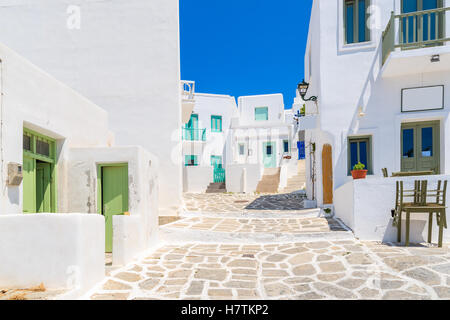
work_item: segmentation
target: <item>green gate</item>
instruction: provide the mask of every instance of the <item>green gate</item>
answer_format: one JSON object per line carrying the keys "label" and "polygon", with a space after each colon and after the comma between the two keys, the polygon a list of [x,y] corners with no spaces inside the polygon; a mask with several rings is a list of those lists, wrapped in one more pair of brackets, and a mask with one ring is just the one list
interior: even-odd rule
{"label": "green gate", "polygon": [[214,168],[214,183],[220,183],[225,182],[225,170],[223,167],[222,160],[222,156],[216,156],[212,155],[211,158],[211,164]]}
{"label": "green gate", "polygon": [[219,168],[214,168],[214,183],[221,183],[225,182],[225,169],[218,167]]}

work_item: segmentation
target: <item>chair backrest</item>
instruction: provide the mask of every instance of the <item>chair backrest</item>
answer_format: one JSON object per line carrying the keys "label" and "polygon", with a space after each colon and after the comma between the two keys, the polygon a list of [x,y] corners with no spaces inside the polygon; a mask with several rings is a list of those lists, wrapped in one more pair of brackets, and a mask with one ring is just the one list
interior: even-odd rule
{"label": "chair backrest", "polygon": [[446,206],[446,200],[447,184],[447,180],[444,181],[438,180],[436,190],[429,190],[427,194],[427,197],[431,197],[436,199],[435,203],[441,205]]}
{"label": "chair backrest", "polygon": [[[396,181],[396,204],[401,207],[406,202],[412,202],[419,205],[425,204],[426,200],[427,190],[427,181],[423,181],[415,180],[414,183],[414,189],[404,189],[404,181]],[[408,197],[414,199],[411,201],[406,201]]]}
{"label": "chair backrest", "polygon": [[387,168],[382,168],[383,177],[388,178],[388,173]]}

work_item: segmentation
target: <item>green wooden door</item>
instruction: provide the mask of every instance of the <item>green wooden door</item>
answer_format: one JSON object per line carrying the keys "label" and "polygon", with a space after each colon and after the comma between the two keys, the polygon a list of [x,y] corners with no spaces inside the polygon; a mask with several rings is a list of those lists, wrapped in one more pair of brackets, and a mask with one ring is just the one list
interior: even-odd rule
{"label": "green wooden door", "polygon": [[37,161],[36,166],[36,212],[43,213],[48,213],[52,211],[51,208],[51,164],[44,162]]}
{"label": "green wooden door", "polygon": [[274,142],[267,142],[263,143],[263,163],[265,168],[272,168],[276,167],[276,143]]}
{"label": "green wooden door", "polygon": [[402,172],[415,171],[427,171],[431,170],[435,172],[435,174],[439,174],[440,170],[439,159],[440,161],[440,130],[439,121],[432,121],[428,122],[408,123],[402,125],[401,140],[401,157],[401,168]]}
{"label": "green wooden door", "polygon": [[23,213],[36,213],[36,196],[35,198],[36,190],[36,169],[35,171],[36,163],[34,158],[24,156],[23,159]]}
{"label": "green wooden door", "polygon": [[101,168],[102,174],[101,182],[102,202],[102,213],[105,218],[105,234],[106,238],[105,243],[105,252],[112,252],[113,224],[113,215],[121,215],[128,211],[128,165],[119,165],[117,166],[104,166]]}

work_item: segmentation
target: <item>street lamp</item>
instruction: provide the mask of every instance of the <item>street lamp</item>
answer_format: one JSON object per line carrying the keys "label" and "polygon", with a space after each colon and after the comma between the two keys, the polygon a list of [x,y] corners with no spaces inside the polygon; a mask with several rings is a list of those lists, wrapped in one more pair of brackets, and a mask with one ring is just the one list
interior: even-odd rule
{"label": "street lamp", "polygon": [[310,98],[306,99],[305,98],[306,95],[309,87],[309,83],[305,82],[305,80],[303,80],[303,82],[298,84],[298,90],[300,95],[304,101],[317,101],[317,96],[311,96]]}

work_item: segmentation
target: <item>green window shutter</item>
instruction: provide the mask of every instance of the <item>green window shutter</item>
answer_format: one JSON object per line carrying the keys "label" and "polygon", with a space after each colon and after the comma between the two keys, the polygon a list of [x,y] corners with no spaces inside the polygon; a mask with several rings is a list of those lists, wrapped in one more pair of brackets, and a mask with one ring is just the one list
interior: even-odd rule
{"label": "green window shutter", "polygon": [[268,119],[268,107],[258,107],[256,108],[255,109],[255,120],[258,121],[267,121]]}
{"label": "green window shutter", "polygon": [[217,116],[213,115],[212,117],[211,115],[211,131],[214,132],[222,132],[222,116]]}

